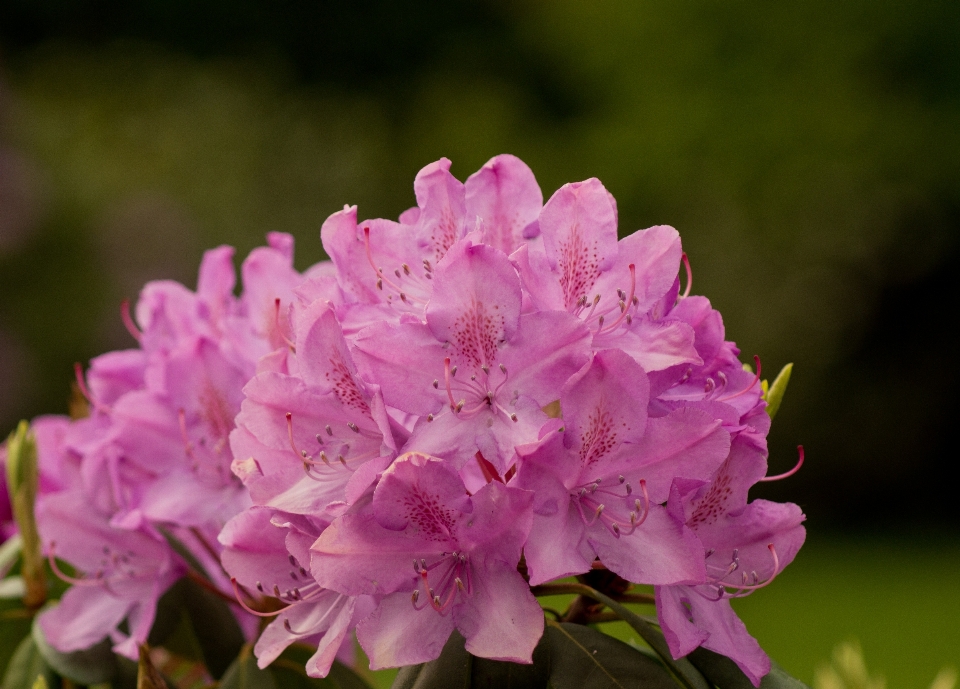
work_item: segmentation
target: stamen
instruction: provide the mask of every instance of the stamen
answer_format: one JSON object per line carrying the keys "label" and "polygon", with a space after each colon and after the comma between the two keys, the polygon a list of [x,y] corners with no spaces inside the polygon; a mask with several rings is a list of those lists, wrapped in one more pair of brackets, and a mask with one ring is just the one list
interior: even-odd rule
{"label": "stamen", "polygon": [[293,629],[289,621],[289,619],[285,618],[283,624],[285,630],[289,633],[296,636],[304,636],[311,633],[311,630],[304,631],[300,631]]}
{"label": "stamen", "polygon": [[726,401],[740,396],[748,392],[752,389],[759,383],[761,376],[761,361],[759,355],[754,355],[754,359],[756,367],[755,377],[749,386],[738,392],[729,396],[721,398],[717,401]]}
{"label": "stamen", "polygon": [[451,377],[453,374],[451,370],[450,357],[446,357],[444,360],[444,367],[445,385],[448,398],[451,409],[455,409],[456,405],[452,392],[451,383]]}
{"label": "stamen", "polygon": [[[253,609],[243,600],[236,578],[232,576],[231,581],[234,591],[236,600],[243,609],[253,615],[266,618],[269,617],[274,617],[292,606],[288,605],[279,610],[271,612],[261,612]],[[275,585],[274,589],[277,598],[281,598],[278,588]]]}
{"label": "stamen", "polygon": [[97,410],[105,414],[109,413],[109,407],[102,404],[93,397],[86,383],[82,367],[80,363],[74,363],[74,370],[77,384],[80,391],[84,398]]}
{"label": "stamen", "polygon": [[779,558],[773,543],[769,543],[767,547],[771,554],[774,564],[773,572],[767,580],[761,583],[752,585],[737,586],[736,588],[742,591],[752,591],[769,585],[778,575],[780,571]]}
{"label": "stamen", "polygon": [[98,572],[95,578],[79,578],[68,575],[62,571],[56,563],[55,554],[55,541],[51,541],[48,553],[48,561],[51,569],[55,575],[66,583],[78,586],[99,586],[104,584],[102,573]]}
{"label": "stamen", "polygon": [[294,453],[301,457],[305,463],[313,459],[304,451],[299,450],[296,446],[293,435],[292,413],[287,412],[285,416],[290,446]]}
{"label": "stamen", "polygon": [[281,302],[281,298],[276,298],[275,301],[274,320],[274,324],[277,332],[281,338],[291,351],[296,352],[295,344],[287,337],[282,328],[280,318]]}
{"label": "stamen", "polygon": [[[630,273],[630,278],[631,282],[629,296],[625,301],[628,303],[635,303],[636,298],[635,294],[636,284],[636,269],[635,264],[629,264],[628,268]],[[621,300],[620,305],[621,312],[618,318],[605,329],[608,332],[614,329],[624,320],[628,317],[627,310],[623,300]],[[603,324],[603,318],[601,315],[599,322],[600,327],[597,332],[597,335],[604,331]]]}
{"label": "stamen", "polygon": [[121,318],[125,327],[137,342],[142,341],[142,333],[135,323],[130,313],[130,304],[129,299],[124,298],[121,302]]}
{"label": "stamen", "polygon": [[778,475],[761,478],[760,481],[763,482],[781,480],[789,477],[797,473],[804,463],[804,450],[802,445],[798,445],[797,449],[799,457],[795,466],[790,470],[782,474]]}
{"label": "stamen", "polygon": [[[363,228],[366,254],[368,261],[378,277],[377,287],[381,290],[384,282],[400,294],[401,300],[405,302],[414,301],[423,304],[427,301],[412,296],[408,297],[399,287],[383,274],[382,269],[376,266],[372,256],[370,244],[370,229],[368,225]],[[399,277],[399,272],[396,276]]]}
{"label": "stamen", "polygon": [[359,428],[355,423],[351,422],[346,425],[355,433],[359,433]]}
{"label": "stamen", "polygon": [[193,444],[188,435],[185,416],[185,410],[182,408],[178,410],[178,418],[179,428],[184,445],[186,455],[193,463],[193,468],[198,469],[198,462],[193,453]]}
{"label": "stamen", "polygon": [[682,299],[688,297],[690,293],[692,285],[692,270],[689,259],[685,251],[682,255],[682,261],[685,267],[687,278],[687,283],[684,291],[680,298]]}

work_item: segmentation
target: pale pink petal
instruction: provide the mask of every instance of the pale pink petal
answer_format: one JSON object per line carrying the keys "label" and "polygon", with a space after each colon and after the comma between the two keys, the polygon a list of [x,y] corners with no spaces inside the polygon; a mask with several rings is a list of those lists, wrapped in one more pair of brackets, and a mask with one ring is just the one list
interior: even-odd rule
{"label": "pale pink petal", "polygon": [[517,157],[507,154],[493,157],[478,171],[469,177],[465,183],[466,201],[466,214],[468,223],[478,216],[483,221],[483,239],[485,243],[509,255],[524,241],[523,231],[526,227],[537,220],[543,205],[542,193],[530,168]]}

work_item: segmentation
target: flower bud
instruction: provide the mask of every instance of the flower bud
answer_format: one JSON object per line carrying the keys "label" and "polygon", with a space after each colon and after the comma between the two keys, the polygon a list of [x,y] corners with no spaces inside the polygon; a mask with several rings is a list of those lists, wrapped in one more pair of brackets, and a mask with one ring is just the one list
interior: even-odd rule
{"label": "flower bud", "polygon": [[13,513],[22,541],[22,561],[21,574],[25,585],[24,606],[33,609],[39,608],[46,601],[47,589],[39,536],[34,511],[38,489],[38,462],[36,441],[27,421],[21,421],[16,430],[8,437],[7,450],[6,477]]}
{"label": "flower bud", "polygon": [[766,410],[772,421],[775,416],[779,408],[788,385],[792,371],[793,364],[788,362],[783,368],[772,383],[768,386],[766,381],[763,381],[764,397],[763,397],[767,404]]}

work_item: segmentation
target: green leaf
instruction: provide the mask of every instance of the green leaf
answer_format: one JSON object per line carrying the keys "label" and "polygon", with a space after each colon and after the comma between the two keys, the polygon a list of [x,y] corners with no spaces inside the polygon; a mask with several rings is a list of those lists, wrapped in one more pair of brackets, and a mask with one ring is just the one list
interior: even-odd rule
{"label": "green leaf", "polygon": [[238,655],[245,642],[244,635],[226,602],[188,577],[183,577],[161,597],[158,606],[158,613],[147,642],[152,645],[161,645],[187,659],[203,661],[212,677],[219,679]]}
{"label": "green leaf", "polygon": [[327,677],[308,677],[306,665],[317,649],[303,644],[293,644],[285,649],[276,660],[271,663],[269,668],[278,687],[285,689],[364,689],[372,689],[358,674],[342,663],[335,660]]}
{"label": "green leaf", "polygon": [[38,649],[32,637],[27,635],[17,646],[4,675],[2,685],[3,689],[25,689],[33,687],[38,677],[43,677],[49,686],[54,684],[54,676],[51,669]]}
{"label": "green leaf", "polygon": [[301,644],[293,644],[286,649],[277,660],[272,663],[269,669],[274,675],[277,685],[286,689],[311,689],[315,688],[340,689],[372,689],[369,685],[351,669],[338,661],[334,661],[327,678],[314,678],[306,675],[306,663],[315,653],[317,649]]}
{"label": "green leaf", "polygon": [[[704,648],[699,647],[686,657],[696,666],[711,683],[722,689],[753,689],[752,683],[732,659]],[[771,660],[771,672],[761,680],[760,689],[809,689],[805,684],[787,674],[781,667]]]}
{"label": "green leaf", "polygon": [[30,636],[30,619],[20,600],[0,599],[0,677],[1,679],[14,653],[23,639]]}
{"label": "green leaf", "polygon": [[709,689],[709,685],[700,673],[685,657],[674,660],[662,632],[630,609],[609,597],[583,584],[584,594],[606,605],[639,634],[642,639],[652,648],[671,672],[689,689]]}
{"label": "green leaf", "polygon": [[788,385],[792,373],[793,363],[787,363],[783,368],[769,387],[764,397],[767,403],[766,410],[772,421],[779,409]]}
{"label": "green leaf", "polygon": [[25,594],[26,588],[23,578],[19,576],[11,576],[4,579],[0,579],[0,599],[10,599],[21,600]]}
{"label": "green leaf", "polygon": [[244,645],[234,662],[228,667],[219,684],[219,689],[278,689],[272,673],[267,670],[262,670],[258,668],[256,659],[253,655],[249,645]]}
{"label": "green leaf", "polygon": [[35,680],[32,686],[32,689],[49,689],[49,686],[44,675],[40,673]]}
{"label": "green leaf", "polygon": [[370,685],[359,675],[351,668],[343,664],[338,661],[334,661],[327,678],[335,683],[339,689],[371,689]]}
{"label": "green leaf", "polygon": [[692,663],[704,676],[709,681],[721,689],[753,689],[753,685],[732,659],[704,648],[699,647],[687,656]]}
{"label": "green leaf", "polygon": [[551,652],[551,669],[549,683],[555,689],[601,689],[627,687],[643,687],[647,689],[677,689],[673,679],[660,663],[621,641],[586,626],[548,621],[545,633]]}
{"label": "green leaf", "polygon": [[[184,657],[194,660],[202,660],[202,655],[200,649],[189,623],[186,613],[181,581],[177,582],[164,593],[158,601],[155,618],[147,640],[148,646],[153,647],[162,645]],[[167,643],[169,640],[175,648],[170,648]],[[190,637],[185,643],[181,637]]]}
{"label": "green leaf", "polygon": [[22,548],[22,539],[19,533],[15,533],[0,545],[0,577],[6,576],[20,555]]}
{"label": "green leaf", "polygon": [[106,639],[88,649],[67,653],[63,653],[55,649],[48,643],[36,618],[32,626],[31,636],[38,651],[49,666],[59,674],[79,684],[86,685],[107,682],[115,676],[117,671],[116,658],[111,648],[110,640]]}
{"label": "green leaf", "polygon": [[762,678],[760,685],[760,689],[810,689],[807,685],[786,673],[776,662],[771,660],[771,672]]}
{"label": "green leaf", "polygon": [[168,685],[160,673],[153,664],[150,658],[148,648],[144,645],[139,645],[139,658],[136,689],[168,689]]}
{"label": "green leaf", "polygon": [[427,663],[401,668],[390,689],[439,689],[447,687],[470,688],[471,668],[471,657],[464,647],[464,638],[455,631],[448,640],[438,658]]}
{"label": "green leaf", "polygon": [[209,579],[209,575],[201,563],[185,544],[168,530],[162,526],[157,526],[158,530],[174,551],[183,558],[188,565],[199,574],[204,577]]}
{"label": "green leaf", "polygon": [[522,664],[478,658],[471,655],[465,650],[465,639],[455,630],[445,645],[439,658],[427,663],[401,668],[391,689],[444,689],[448,687],[464,688],[473,687],[493,687],[499,689],[544,689],[548,686],[550,669],[550,649],[544,636],[533,653],[533,664]]}

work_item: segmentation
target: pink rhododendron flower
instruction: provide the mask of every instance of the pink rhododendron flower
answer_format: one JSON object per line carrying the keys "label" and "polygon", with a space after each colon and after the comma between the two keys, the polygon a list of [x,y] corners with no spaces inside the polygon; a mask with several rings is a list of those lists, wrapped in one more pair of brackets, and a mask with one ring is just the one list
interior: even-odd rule
{"label": "pink rhododendron flower", "polygon": [[452,249],[444,266],[437,270],[433,295],[425,313],[425,320],[375,325],[359,333],[354,345],[367,378],[380,382],[387,404],[419,417],[407,448],[446,458],[461,467],[479,452],[503,474],[513,463],[516,445],[532,441],[547,418],[540,408],[558,398],[561,385],[588,359],[588,332],[577,319],[561,311],[521,313],[521,286],[516,271],[503,253],[485,245],[473,245],[468,238]]}
{"label": "pink rhododendron flower", "polygon": [[331,260],[299,275],[292,267],[292,238],[274,233],[242,263],[243,293],[236,297],[231,248],[221,247],[205,253],[196,292],[171,281],[146,285],[130,326],[141,346],[95,358],[83,382],[92,408],[89,419],[46,421],[44,461],[54,472],[37,514],[48,551],[81,571],[60,606],[42,614],[41,627],[60,650],[78,649],[110,635],[117,651],[132,657],[150,629],[157,599],[190,566],[165,539],[176,538],[208,568],[211,585],[234,592],[251,635],[258,617],[272,617],[253,647],[262,668],[295,642],[314,646],[306,673],[326,677],[335,659],[351,652],[353,631],[376,669],[436,659],[455,629],[477,657],[530,664],[545,621],[530,587],[601,568],[629,582],[655,585],[658,616],[671,652],[678,657],[702,645],[732,658],[756,685],[770,664],[728,603],[767,584],[792,560],[805,537],[799,507],[746,498],[749,487],[764,477],[769,422],[759,376],[745,369],[708,299],[680,292],[681,243],[676,229],[660,225],[619,238],[616,202],[597,179],[564,185],[546,203],[531,170],[514,156],[500,155],[461,183],[445,158],[424,167],[413,182],[417,205],[394,219],[357,220],[357,207],[347,206],[324,221],[320,237]]}
{"label": "pink rhododendron flower", "polygon": [[535,493],[535,524],[525,550],[532,584],[588,571],[597,557],[611,570],[630,581],[649,584],[696,582],[705,578],[701,546],[692,530],[669,514],[664,506],[673,477],[708,478],[721,463],[729,451],[729,436],[712,417],[693,409],[681,409],[659,418],[647,418],[648,383],[642,368],[620,350],[604,350],[566,384],[560,399],[564,411],[563,426],[547,435],[539,444],[520,449],[521,461],[516,484]]}
{"label": "pink rhododendron flower", "polygon": [[[54,450],[40,445],[41,463],[55,458],[68,469],[60,472],[64,492],[41,497],[38,508],[39,532],[50,554],[82,572],[60,605],[41,614],[41,625],[53,646],[64,651],[80,649],[108,635],[114,639],[116,651],[134,659],[150,628],[158,598],[189,566],[168,544],[163,533],[176,537],[206,569],[212,584],[226,591],[230,588],[216,558],[216,536],[227,521],[251,502],[245,489],[231,471],[230,434],[243,397],[242,388],[255,373],[258,361],[279,345],[286,349],[290,314],[301,277],[292,267],[292,239],[275,233],[268,236],[270,246],[255,250],[243,265],[245,293],[234,297],[235,275],[230,247],[220,247],[204,254],[196,293],[174,282],[154,282],[145,286],[136,310],[140,330],[128,323],[141,348],[106,354],[94,360],[81,384],[90,402],[91,416],[71,423],[63,419],[59,446]],[[130,636],[116,630],[125,619]]]}
{"label": "pink rhododendron flower", "polygon": [[[768,425],[758,377],[742,370],[734,344],[724,341],[722,320],[705,299],[680,295],[678,274],[682,252],[677,231],[661,225],[618,240],[616,202],[597,179],[564,186],[546,204],[530,169],[513,156],[498,156],[462,184],[451,175],[447,159],[424,167],[414,184],[418,204],[395,220],[357,221],[356,207],[348,207],[327,219],[321,234],[333,265],[333,273],[296,289],[300,302],[290,313],[295,345],[284,352],[285,370],[263,365],[248,386],[233,436],[234,467],[256,504],[231,523],[230,542],[256,543],[255,532],[309,520],[318,535],[311,548],[309,596],[280,588],[272,593],[287,606],[258,647],[262,662],[295,638],[312,638],[330,663],[335,636],[324,624],[353,625],[375,668],[415,663],[435,658],[453,629],[459,629],[474,655],[527,662],[544,624],[529,595],[530,585],[604,566],[633,582],[655,584],[660,592],[717,590],[719,580],[705,543],[712,538],[681,507],[732,463],[731,440],[763,456]],[[256,595],[269,596],[270,565],[303,567],[304,552],[274,532],[271,554],[251,569],[229,564],[248,588],[256,570]],[[363,600],[376,607],[369,616],[358,615],[355,601]],[[310,673],[324,675],[330,666],[314,660]],[[523,551],[529,584],[516,571]],[[753,651],[747,637],[740,642],[739,658]]]}
{"label": "pink rhododendron flower", "polygon": [[318,582],[327,587],[348,594],[372,593],[383,597],[375,612],[358,625],[358,636],[375,669],[424,662],[436,658],[454,628],[465,637],[467,650],[475,656],[528,663],[543,629],[543,613],[516,567],[530,526],[532,493],[491,482],[469,497],[461,480],[448,462],[413,452],[398,459],[384,475],[368,508],[337,518],[312,546],[311,568]]}
{"label": "pink rhododendron flower", "polygon": [[736,438],[730,454],[708,483],[677,478],[672,491],[671,506],[696,533],[703,545],[708,577],[698,586],[656,586],[658,616],[672,653],[679,658],[701,645],[733,659],[756,686],[770,668],[770,660],[733,611],[728,599],[748,594],[768,584],[795,556],[805,539],[804,516],[798,506],[759,500],[747,504],[747,490],[766,473],[766,459],[746,438]]}

